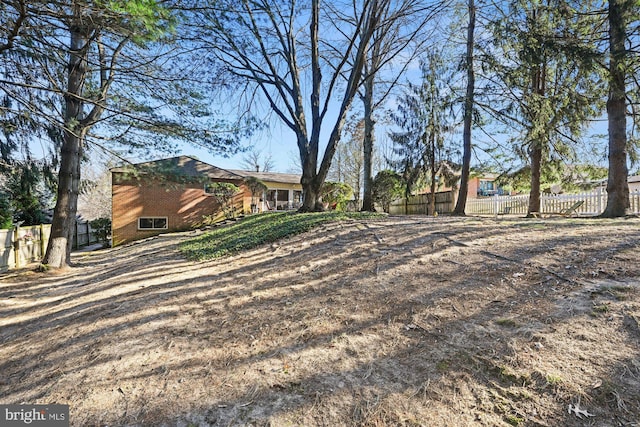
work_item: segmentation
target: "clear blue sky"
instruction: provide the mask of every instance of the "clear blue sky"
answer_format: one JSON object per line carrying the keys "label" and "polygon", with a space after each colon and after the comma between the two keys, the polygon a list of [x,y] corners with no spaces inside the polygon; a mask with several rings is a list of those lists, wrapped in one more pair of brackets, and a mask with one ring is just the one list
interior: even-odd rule
{"label": "clear blue sky", "polygon": [[[270,155],[274,166],[273,172],[292,172],[297,169],[293,156],[299,157],[294,133],[286,129],[278,130],[279,126],[275,125],[271,131],[261,132],[245,142],[245,146],[248,146],[249,152],[253,149],[260,152],[263,156]],[[242,164],[245,153],[239,153],[229,158],[213,155],[206,150],[193,147],[184,143],[180,154],[193,156],[205,162],[222,168],[231,169],[245,169],[246,167]]]}

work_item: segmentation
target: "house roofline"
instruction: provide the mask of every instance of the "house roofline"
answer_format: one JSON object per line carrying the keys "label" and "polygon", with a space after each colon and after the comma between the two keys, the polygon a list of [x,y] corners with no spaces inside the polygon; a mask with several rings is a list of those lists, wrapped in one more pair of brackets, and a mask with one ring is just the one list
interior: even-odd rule
{"label": "house roofline", "polygon": [[[215,170],[228,175],[227,178],[242,180],[248,177],[254,177],[263,181],[282,184],[300,184],[300,174],[296,174],[276,172],[264,172],[248,171],[236,169],[227,169],[219,167],[203,161],[192,156],[186,155],[182,155],[143,162],[128,164],[130,165],[115,167],[110,169],[110,173],[126,173],[139,168],[144,165],[149,165],[174,162],[179,165],[181,159],[189,161],[197,162],[211,168],[215,168]],[[141,170],[140,174],[147,174],[147,171]],[[215,176],[211,178],[224,178]]]}
{"label": "house roofline", "polygon": [[248,171],[232,169],[231,168],[230,172],[238,174],[244,177],[254,177],[263,181],[279,183],[292,184],[300,184],[301,175],[297,174],[274,172],[264,172]]}
{"label": "house roofline", "polygon": [[[123,166],[116,167],[109,169],[113,173],[123,173],[130,172],[131,168],[136,169],[144,165],[159,164],[174,161],[179,162],[180,159],[184,159],[200,163],[209,167],[230,175],[232,178],[240,180],[244,179],[244,176],[238,174],[230,170],[219,167],[206,162],[189,155],[179,155],[181,156],[176,156],[149,161],[136,163],[131,163],[130,165],[122,167]],[[143,170],[139,173],[144,174],[149,173]],[[214,177],[218,179],[222,177]]]}

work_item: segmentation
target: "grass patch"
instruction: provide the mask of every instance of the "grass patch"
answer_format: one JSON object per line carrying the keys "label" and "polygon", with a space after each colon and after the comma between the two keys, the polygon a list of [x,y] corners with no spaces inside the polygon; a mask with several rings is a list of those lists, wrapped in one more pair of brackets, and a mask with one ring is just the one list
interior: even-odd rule
{"label": "grass patch", "polygon": [[237,223],[225,227],[221,227],[207,232],[202,235],[184,242],[180,246],[180,250],[189,260],[202,261],[218,258],[279,240],[286,237],[302,233],[324,224],[349,219],[373,219],[386,217],[382,214],[359,212],[332,212],[310,213],[276,212],[250,216]]}
{"label": "grass patch", "polygon": [[519,426],[526,421],[524,418],[513,415],[507,415],[505,419],[508,424],[512,426]]}
{"label": "grass patch", "polygon": [[521,227],[526,227],[534,229],[542,229],[546,228],[546,224],[545,224],[538,222],[522,222],[524,223],[520,223],[516,224],[516,226]]}
{"label": "grass patch", "polygon": [[553,386],[557,386],[561,384],[562,384],[563,380],[559,375],[553,374],[547,374],[545,377],[547,384]]}
{"label": "grass patch", "polygon": [[628,299],[632,295],[635,290],[633,287],[626,285],[618,285],[614,286],[604,286],[591,293],[600,295],[613,297],[616,301],[623,301]]}
{"label": "grass patch", "polygon": [[445,360],[440,360],[436,365],[436,369],[440,372],[445,372],[449,370],[450,365],[449,361]]}
{"label": "grass patch", "polygon": [[496,319],[495,322],[497,324],[504,327],[514,327],[518,326],[516,321],[514,319],[506,318],[499,318],[501,319]]}
{"label": "grass patch", "polygon": [[592,309],[595,316],[596,315],[600,313],[602,314],[607,313],[608,313],[610,309],[608,304],[602,304],[598,305],[594,305]]}
{"label": "grass patch", "polygon": [[501,380],[504,382],[519,386],[523,386],[530,383],[532,378],[527,374],[521,375],[504,365],[499,365],[501,366],[496,366]]}

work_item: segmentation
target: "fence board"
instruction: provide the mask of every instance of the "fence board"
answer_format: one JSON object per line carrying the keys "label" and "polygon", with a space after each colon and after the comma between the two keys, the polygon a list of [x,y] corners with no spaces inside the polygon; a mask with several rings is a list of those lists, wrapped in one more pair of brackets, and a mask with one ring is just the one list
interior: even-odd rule
{"label": "fence board", "polygon": [[[423,215],[430,214],[429,210],[430,194],[420,194],[406,198],[399,199],[391,203],[390,208],[390,214],[402,215],[406,214],[411,215]],[[447,191],[445,192],[437,192],[435,200],[435,210],[439,213],[451,213],[453,210],[455,202],[453,191]]]}
{"label": "fence board", "polygon": [[[557,214],[570,207],[575,203],[580,201],[584,203],[576,209],[576,214],[583,216],[596,216],[602,213],[606,205],[606,201],[607,193],[603,191],[595,191],[586,193],[572,194],[548,195],[542,195],[540,212],[543,214]],[[522,215],[527,215],[529,195],[519,195],[517,196],[497,196],[475,199],[468,199],[465,210],[466,214],[483,215],[517,214]],[[640,214],[640,191],[630,192],[630,198],[631,212],[635,214]]]}
{"label": "fence board", "polygon": [[15,258],[13,240],[13,230],[0,230],[0,271],[5,270],[11,268],[15,265]]}
{"label": "fence board", "polygon": [[[0,230],[0,271],[5,271],[10,269],[23,267],[29,263],[39,261],[44,255],[51,232],[51,224],[44,224],[35,226],[19,227],[18,229]],[[76,231],[74,237],[73,247],[77,249],[90,244],[98,242],[97,237],[88,222],[78,222],[76,225]]]}

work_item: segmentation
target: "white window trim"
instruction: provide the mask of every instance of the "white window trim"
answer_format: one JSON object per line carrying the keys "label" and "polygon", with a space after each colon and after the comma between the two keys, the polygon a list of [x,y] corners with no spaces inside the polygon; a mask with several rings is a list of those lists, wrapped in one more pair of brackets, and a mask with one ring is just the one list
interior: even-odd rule
{"label": "white window trim", "polygon": [[[142,217],[138,217],[137,223],[137,227],[139,231],[144,231],[163,230],[167,230],[168,228],[168,217],[164,216],[165,217],[159,216],[144,216]],[[161,228],[141,228],[140,225],[140,221],[143,219],[164,219],[165,221],[165,227]]]}

